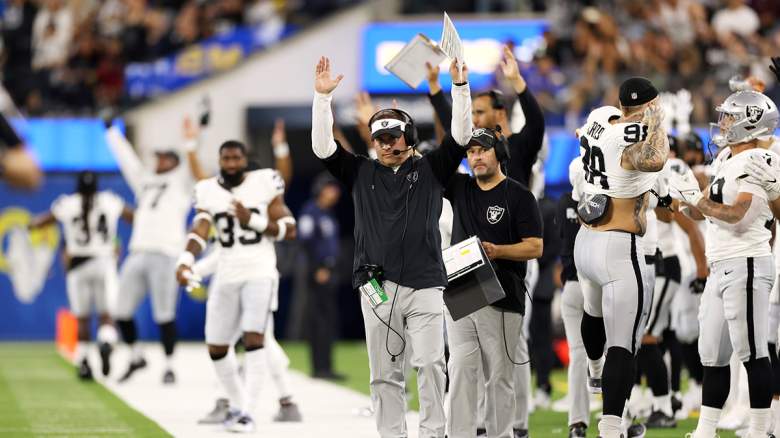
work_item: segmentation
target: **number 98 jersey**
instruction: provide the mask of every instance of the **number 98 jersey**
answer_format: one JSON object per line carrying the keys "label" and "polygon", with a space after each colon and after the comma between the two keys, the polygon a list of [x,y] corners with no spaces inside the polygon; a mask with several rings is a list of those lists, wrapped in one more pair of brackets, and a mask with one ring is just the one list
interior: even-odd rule
{"label": "number 98 jersey", "polygon": [[278,172],[272,169],[261,169],[245,173],[244,182],[229,190],[220,185],[216,176],[199,182],[195,185],[195,208],[199,211],[205,211],[211,216],[213,225],[217,231],[217,240],[221,248],[216,271],[223,283],[241,282],[258,278],[277,278],[276,257],[273,239],[247,226],[242,226],[237,218],[231,213],[233,200],[239,201],[248,210],[267,216],[268,206],[276,197],[284,194],[284,183]]}
{"label": "number 98 jersey", "polygon": [[77,193],[58,197],[53,203],[50,209],[52,214],[62,225],[67,254],[72,257],[101,257],[114,255],[118,220],[121,215],[125,205],[120,197],[111,192],[103,191],[95,194],[85,222],[81,195]]}
{"label": "number 98 jersey", "polygon": [[579,131],[580,150],[583,164],[585,180],[584,192],[590,194],[604,194],[614,198],[633,198],[641,195],[653,188],[660,172],[644,172],[636,170],[626,170],[621,165],[622,153],[629,145],[646,140],[648,127],[640,123],[610,123],[610,121],[620,117],[622,113],[616,107],[606,106],[596,109],[591,112],[585,124]]}

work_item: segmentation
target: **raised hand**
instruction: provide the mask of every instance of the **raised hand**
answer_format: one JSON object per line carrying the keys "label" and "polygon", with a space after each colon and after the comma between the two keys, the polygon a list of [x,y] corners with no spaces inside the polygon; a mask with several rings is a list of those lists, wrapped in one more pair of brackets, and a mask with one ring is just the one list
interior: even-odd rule
{"label": "raised hand", "polygon": [[428,62],[424,63],[426,64],[427,73],[426,77],[429,88],[429,92],[432,96],[437,93],[441,90],[441,86],[439,80],[440,69],[439,65],[433,66]]}
{"label": "raised hand", "polygon": [[330,60],[326,57],[321,57],[315,69],[315,89],[318,93],[325,94],[329,94],[337,87],[344,76],[341,74],[334,78],[331,77],[331,71]]}
{"label": "raised hand", "polygon": [[452,59],[449,70],[452,78],[452,83],[463,83],[468,82],[468,69],[465,63],[463,64],[462,68],[458,68],[458,64],[456,59]]}
{"label": "raised hand", "polygon": [[286,143],[286,137],[285,124],[284,119],[278,117],[275,121],[274,127],[271,138],[271,143],[274,147],[283,143]]}
{"label": "raised hand", "polygon": [[763,187],[767,193],[769,200],[774,200],[780,197],[780,163],[777,163],[777,158],[774,159],[775,163],[770,164],[771,160],[767,160],[767,158],[759,155],[751,155],[744,169],[747,174],[746,181]]}
{"label": "raised hand", "polygon": [[193,140],[197,139],[199,133],[199,129],[192,121],[191,117],[186,116],[183,121],[183,135],[186,140]]}
{"label": "raised hand", "polygon": [[526,88],[526,82],[520,73],[517,61],[512,51],[508,46],[504,46],[503,51],[503,58],[500,62],[500,68],[506,80],[510,82],[517,93],[522,93]]}
{"label": "raised hand", "polygon": [[378,110],[374,105],[369,94],[366,92],[359,92],[355,99],[356,109],[356,119],[361,126],[367,126],[370,119]]}
{"label": "raised hand", "polygon": [[664,117],[664,111],[658,100],[646,106],[642,119],[642,123],[648,126],[649,129],[657,129],[663,121]]}

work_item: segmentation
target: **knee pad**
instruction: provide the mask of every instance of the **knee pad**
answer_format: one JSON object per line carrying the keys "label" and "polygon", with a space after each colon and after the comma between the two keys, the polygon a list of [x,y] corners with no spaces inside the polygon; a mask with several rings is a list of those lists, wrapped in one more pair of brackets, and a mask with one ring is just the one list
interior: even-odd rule
{"label": "knee pad", "polygon": [[588,358],[592,360],[597,360],[604,354],[604,346],[606,342],[606,335],[603,318],[595,317],[583,312],[583,315],[581,323],[581,330],[583,341]]}
{"label": "knee pad", "polygon": [[136,326],[133,319],[127,320],[118,320],[116,321],[120,331],[123,341],[127,344],[131,344],[135,343],[137,339],[137,335]]}
{"label": "knee pad", "polygon": [[728,365],[723,367],[711,367],[707,366],[703,367],[703,377],[702,400],[703,406],[722,409],[729,394],[730,382],[730,368]]}
{"label": "knee pad", "polygon": [[769,358],[763,358],[750,360],[744,363],[747,373],[751,408],[756,409],[764,409],[770,407],[772,396],[772,371]]}

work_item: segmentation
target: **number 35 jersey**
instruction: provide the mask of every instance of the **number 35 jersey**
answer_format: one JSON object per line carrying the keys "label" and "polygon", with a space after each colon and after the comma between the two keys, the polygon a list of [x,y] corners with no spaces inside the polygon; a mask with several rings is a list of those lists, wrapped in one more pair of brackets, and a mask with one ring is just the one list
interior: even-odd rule
{"label": "number 35 jersey", "polygon": [[62,224],[66,250],[70,257],[102,257],[114,255],[114,246],[117,230],[117,223],[125,205],[121,198],[110,192],[104,191],[94,194],[91,208],[86,216],[86,221],[83,213],[82,196],[77,193],[58,197],[53,203],[50,210],[54,217]]}
{"label": "number 35 jersey", "polygon": [[284,194],[284,183],[278,172],[272,169],[261,169],[245,173],[244,181],[230,191],[219,184],[216,176],[197,183],[195,187],[195,208],[199,211],[204,211],[211,215],[221,249],[217,265],[217,272],[221,282],[241,282],[256,278],[278,277],[274,244],[272,238],[241,224],[232,212],[234,200],[238,201],[248,210],[267,216],[268,207],[275,197]]}
{"label": "number 35 jersey", "polygon": [[759,208],[758,215],[744,228],[738,230],[732,225],[708,217],[705,242],[707,261],[712,262],[739,257],[758,257],[771,255],[770,241],[773,216],[767,202],[767,196],[763,188],[746,180],[745,166],[752,155],[759,155],[762,159],[779,160],[778,156],[770,151],[759,149],[751,149],[732,156],[729,151],[721,153],[716,161],[715,174],[706,194],[710,200],[721,204],[734,205],[739,193],[749,193],[753,195],[750,209]]}
{"label": "number 35 jersey", "polygon": [[583,188],[585,193],[592,194],[604,194],[614,198],[633,198],[643,194],[651,189],[655,185],[659,172],[645,172],[634,170],[626,170],[621,165],[623,151],[630,145],[645,140],[647,136],[647,126],[640,123],[622,123],[610,124],[609,119],[620,115],[620,111],[613,107],[614,111],[610,111],[608,107],[602,107],[591,112],[586,123],[580,130],[580,148],[586,183]]}

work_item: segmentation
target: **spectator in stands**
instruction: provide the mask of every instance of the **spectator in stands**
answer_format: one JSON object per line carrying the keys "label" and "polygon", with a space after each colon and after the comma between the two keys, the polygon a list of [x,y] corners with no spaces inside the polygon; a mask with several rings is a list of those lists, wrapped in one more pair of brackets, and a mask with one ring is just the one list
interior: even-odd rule
{"label": "spectator in stands", "polygon": [[28,92],[32,89],[34,85],[31,80],[32,48],[32,32],[33,24],[37,11],[33,3],[27,0],[11,0],[6,3],[1,26],[2,32],[4,65],[3,72],[3,83],[15,102],[26,102]]}
{"label": "spectator in stands", "polygon": [[32,67],[41,90],[44,101],[53,97],[60,78],[61,69],[65,66],[70,48],[74,29],[72,12],[67,6],[63,0],[46,0],[36,16],[33,24],[32,35]]}

